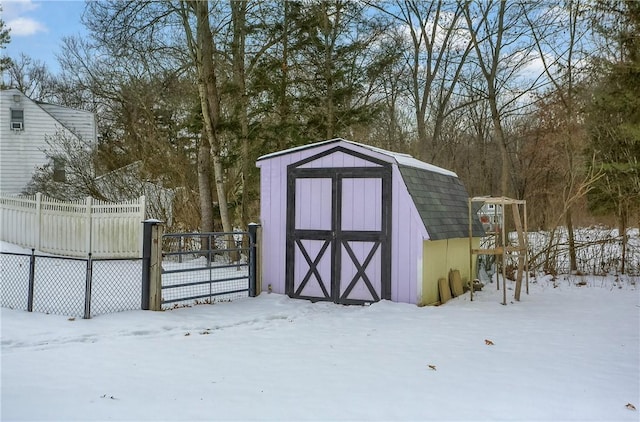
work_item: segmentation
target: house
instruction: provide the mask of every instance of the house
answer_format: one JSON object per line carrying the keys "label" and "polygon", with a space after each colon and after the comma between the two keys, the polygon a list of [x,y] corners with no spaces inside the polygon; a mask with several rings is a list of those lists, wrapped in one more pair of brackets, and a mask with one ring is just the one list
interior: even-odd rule
{"label": "house", "polygon": [[[97,137],[96,121],[94,113],[40,102],[32,100],[16,89],[0,90],[0,193],[19,193],[23,192],[37,169],[50,161],[44,151],[48,148],[47,139],[59,133],[66,137],[78,138],[86,142],[92,143],[96,141]],[[54,173],[64,179],[64,159],[57,160],[53,159]]]}
{"label": "house", "polygon": [[485,231],[491,232],[495,232],[500,230],[500,223],[502,220],[503,209],[501,204],[488,203],[484,203],[478,211],[479,217]]}
{"label": "house", "polygon": [[[468,194],[455,173],[418,160],[413,157],[341,139],[333,139],[261,156],[256,163],[260,169],[262,244],[261,277],[263,290],[315,301],[331,301],[344,304],[358,304],[375,302],[383,299],[420,305],[436,304],[440,301],[438,279],[446,277],[451,269],[459,270],[464,283],[470,280],[470,247]],[[484,232],[478,218],[472,220],[472,244],[477,248]]]}
{"label": "house", "polygon": [[147,213],[155,218],[162,220],[169,228],[173,223],[173,205],[178,189],[170,189],[163,187],[161,179],[153,181],[145,178],[142,173],[143,167],[142,161],[137,161],[130,164],[111,171],[95,178],[95,187],[107,198],[112,201],[124,201],[133,199],[141,196],[145,196]]}

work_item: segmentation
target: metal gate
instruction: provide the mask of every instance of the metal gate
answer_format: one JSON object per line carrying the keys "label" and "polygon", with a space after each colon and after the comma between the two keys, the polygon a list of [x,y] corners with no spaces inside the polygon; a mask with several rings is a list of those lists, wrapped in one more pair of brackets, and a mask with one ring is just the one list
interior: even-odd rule
{"label": "metal gate", "polygon": [[162,305],[163,309],[202,303],[212,303],[216,301],[227,301],[242,297],[255,296],[255,278],[256,242],[255,229],[246,232],[218,233],[176,233],[163,235],[162,272]]}
{"label": "metal gate", "polygon": [[385,163],[376,161],[369,167],[309,168],[299,168],[300,162],[288,168],[287,262],[286,291],[290,297],[334,302],[344,304],[358,304],[375,302],[384,299],[390,299],[391,250],[390,245],[391,209],[391,168]]}

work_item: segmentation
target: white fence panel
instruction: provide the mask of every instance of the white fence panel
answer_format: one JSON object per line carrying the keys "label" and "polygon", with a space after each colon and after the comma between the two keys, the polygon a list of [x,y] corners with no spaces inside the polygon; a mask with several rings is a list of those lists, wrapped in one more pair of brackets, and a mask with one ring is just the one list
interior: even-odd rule
{"label": "white fence panel", "polygon": [[142,222],[145,218],[145,197],[120,203],[110,203],[87,198],[83,200],[68,202],[60,201],[37,194],[33,196],[14,196],[0,195],[0,239],[24,247],[64,256],[85,257],[90,251],[95,258],[125,258],[141,256],[142,231]]}
{"label": "white fence panel", "polygon": [[38,225],[37,216],[39,212],[39,204],[36,200],[36,195],[22,197],[0,196],[0,239],[12,243],[25,247],[30,247],[38,242],[38,234],[37,227]]}
{"label": "white fence panel", "polygon": [[[94,200],[91,218],[91,240],[92,250],[95,256],[108,255],[112,257],[128,257],[127,252],[133,250],[139,251],[137,256],[141,256],[142,233],[142,222],[145,218],[144,213],[144,206],[145,202],[144,196],[139,199],[115,204]],[[143,212],[139,211],[142,205]]]}
{"label": "white fence panel", "polygon": [[86,256],[90,250],[87,243],[88,235],[87,203],[91,199],[69,202],[59,201],[54,199],[45,197],[41,202],[40,223],[40,242],[36,249],[45,252],[67,256],[82,257]]}

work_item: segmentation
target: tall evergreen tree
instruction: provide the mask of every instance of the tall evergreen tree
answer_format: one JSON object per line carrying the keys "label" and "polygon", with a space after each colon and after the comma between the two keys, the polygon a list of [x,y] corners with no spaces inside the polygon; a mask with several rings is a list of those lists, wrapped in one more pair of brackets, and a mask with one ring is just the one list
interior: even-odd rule
{"label": "tall evergreen tree", "polygon": [[291,47],[291,59],[298,71],[295,80],[298,92],[296,102],[305,119],[306,125],[304,132],[309,140],[328,139],[339,136],[349,137],[350,133],[360,124],[367,124],[375,119],[378,104],[371,96],[371,67],[376,61],[376,44],[382,32],[377,25],[366,18],[363,4],[341,0],[301,2],[300,13],[291,15],[291,19],[298,19],[292,23],[300,28],[297,32],[298,38]]}
{"label": "tall evergreen tree", "polygon": [[603,58],[600,64],[604,75],[594,89],[589,112],[590,145],[588,149],[592,158],[590,165],[596,167],[601,173],[602,177],[596,181],[588,197],[592,211],[603,214],[616,213],[623,240],[623,262],[622,269],[624,273],[624,255],[626,251],[626,228],[632,215],[637,216],[640,209],[640,8],[640,2],[624,0],[602,2],[612,20],[612,25],[602,27],[603,34],[612,44],[617,42],[618,54]]}

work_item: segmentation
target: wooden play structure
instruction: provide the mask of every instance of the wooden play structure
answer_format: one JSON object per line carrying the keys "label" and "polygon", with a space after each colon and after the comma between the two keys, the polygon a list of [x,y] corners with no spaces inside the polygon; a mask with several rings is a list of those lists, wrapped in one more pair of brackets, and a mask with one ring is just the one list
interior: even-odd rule
{"label": "wooden play structure", "polygon": [[[526,293],[529,294],[527,239],[527,218],[526,201],[513,199],[506,197],[497,197],[484,196],[469,198],[469,269],[473,269],[474,256],[481,255],[495,255],[497,265],[496,270],[501,267],[503,294],[503,305],[506,305],[506,282],[507,258],[511,255],[516,255],[518,261],[514,299],[519,302],[522,286],[523,272],[525,277]],[[472,241],[472,223],[476,215],[477,210],[488,210],[492,215],[485,214],[486,219],[480,222],[486,223],[485,230],[486,234],[484,247],[474,248]],[[507,238],[509,231],[506,224],[508,209],[510,206],[513,219],[513,228],[517,236],[516,240]],[[498,275],[496,279],[497,289],[500,290],[500,280]],[[473,300],[473,287],[470,291],[471,300]],[[522,213],[519,211],[522,206]]]}

